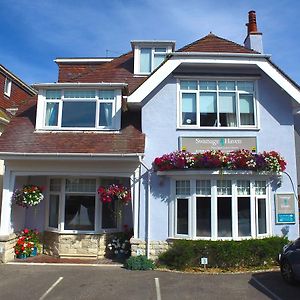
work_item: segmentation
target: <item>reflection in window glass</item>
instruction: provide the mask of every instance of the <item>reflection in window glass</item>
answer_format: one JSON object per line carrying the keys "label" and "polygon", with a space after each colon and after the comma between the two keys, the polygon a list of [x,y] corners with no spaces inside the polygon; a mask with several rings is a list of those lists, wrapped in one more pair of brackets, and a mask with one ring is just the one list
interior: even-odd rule
{"label": "reflection in window glass", "polygon": [[102,201],[102,228],[105,229],[117,228],[117,212],[116,205],[117,205],[116,201],[113,201],[109,203],[103,203]]}
{"label": "reflection in window glass", "polygon": [[216,81],[200,81],[200,90],[215,90],[217,89],[217,85]]}
{"label": "reflection in window glass", "polygon": [[250,92],[250,93],[254,91],[254,83],[250,81],[238,81],[237,83],[237,87],[239,91],[241,91]]}
{"label": "reflection in window glass", "polygon": [[150,48],[141,48],[140,59],[140,72],[143,73],[150,73],[151,71],[151,53],[152,49]]}
{"label": "reflection in window glass", "polygon": [[220,120],[221,126],[228,127],[236,127],[237,123],[236,118],[236,98],[235,93],[220,93],[219,96],[219,104]]}
{"label": "reflection in window glass", "polygon": [[177,201],[177,234],[183,234],[187,235],[188,233],[188,199],[178,198]]}
{"label": "reflection in window glass", "polygon": [[66,195],[65,202],[65,230],[94,230],[95,210],[95,196],[81,195]]}
{"label": "reflection in window glass", "polygon": [[250,197],[238,197],[238,235],[241,236],[251,236],[251,224],[250,205]]}
{"label": "reflection in window glass", "polygon": [[46,99],[61,99],[61,90],[46,90]]}
{"label": "reflection in window glass", "polygon": [[239,98],[240,104],[239,102],[240,108],[240,119],[241,125],[253,125],[255,124],[254,119],[254,109],[253,96],[249,94],[247,95],[240,94]]}
{"label": "reflection in window glass", "polygon": [[215,93],[201,92],[200,95],[200,125],[203,126],[217,126],[217,94]]}
{"label": "reflection in window glass", "polygon": [[71,179],[66,179],[66,187],[65,185],[66,192],[89,192],[94,193],[96,190],[96,181],[95,179],[83,178],[69,178]]}
{"label": "reflection in window glass", "polygon": [[250,181],[248,180],[237,180],[237,189],[238,195],[250,195]]}
{"label": "reflection in window glass", "polygon": [[227,91],[235,90],[235,82],[233,81],[219,81],[218,84],[219,90],[229,90]]}
{"label": "reflection in window glass", "polygon": [[64,102],[63,104],[62,121],[62,127],[95,127],[95,120],[96,102],[86,102],[80,101],[76,102],[72,101],[73,102]]}
{"label": "reflection in window glass", "polygon": [[258,208],[257,206],[258,214],[258,234],[263,234],[267,233],[266,218],[266,199],[262,198],[258,198],[257,201]]}
{"label": "reflection in window glass", "polygon": [[217,200],[217,205],[218,219],[217,217],[218,223],[218,236],[221,237],[231,237],[232,235],[232,203],[231,205],[232,200],[231,197],[218,197]]}
{"label": "reflection in window glass", "polygon": [[99,122],[99,126],[109,127],[112,126],[112,103],[100,103],[100,111]]}
{"label": "reflection in window glass", "polygon": [[45,126],[57,126],[58,124],[58,115],[59,103],[57,102],[47,102],[46,109],[45,122]]}
{"label": "reflection in window glass", "polygon": [[83,98],[95,98],[96,94],[95,90],[65,90],[64,93],[64,98],[82,99]]}
{"label": "reflection in window glass", "polygon": [[188,180],[180,180],[176,181],[176,195],[190,195],[190,181]]}
{"label": "reflection in window glass", "polygon": [[49,227],[56,228],[58,228],[58,224],[59,208],[59,195],[50,195],[49,200]]}
{"label": "reflection in window glass", "polygon": [[204,237],[210,237],[211,235],[211,198],[209,197],[197,197],[196,200],[196,219],[197,225],[196,223],[197,229],[196,227],[197,232],[197,236]]}
{"label": "reflection in window glass", "polygon": [[104,100],[113,100],[115,97],[114,91],[112,90],[100,90],[99,93],[99,99]]}
{"label": "reflection in window glass", "polygon": [[197,90],[197,81],[181,81],[180,84],[180,88],[183,90]]}
{"label": "reflection in window glass", "polygon": [[190,93],[183,93],[182,96],[182,124],[185,125],[195,125],[196,123],[196,94]]}

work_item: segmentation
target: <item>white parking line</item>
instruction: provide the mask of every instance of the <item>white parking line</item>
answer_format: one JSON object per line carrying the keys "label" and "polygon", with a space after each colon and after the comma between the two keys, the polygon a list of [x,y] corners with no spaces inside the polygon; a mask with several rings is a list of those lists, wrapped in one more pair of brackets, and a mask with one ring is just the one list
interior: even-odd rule
{"label": "white parking line", "polygon": [[53,284],[52,285],[39,299],[40,300],[46,299],[45,298],[58,284],[62,281],[63,277],[59,277],[57,281]]}
{"label": "white parking line", "polygon": [[156,290],[157,300],[161,300],[161,294],[160,289],[159,278],[155,278],[155,282]]}
{"label": "white parking line", "polygon": [[269,289],[257,280],[256,278],[252,277],[252,281],[253,280],[266,291],[275,299],[273,300],[283,300],[279,297]]}

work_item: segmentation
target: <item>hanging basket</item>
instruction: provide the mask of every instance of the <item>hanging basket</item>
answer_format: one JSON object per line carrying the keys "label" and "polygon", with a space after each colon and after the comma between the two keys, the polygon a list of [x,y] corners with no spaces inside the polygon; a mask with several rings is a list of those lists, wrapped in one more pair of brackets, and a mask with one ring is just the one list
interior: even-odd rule
{"label": "hanging basket", "polygon": [[12,201],[14,202],[18,205],[25,208],[38,205],[44,198],[41,188],[35,185],[24,185],[22,189],[16,189],[14,193],[13,192]]}

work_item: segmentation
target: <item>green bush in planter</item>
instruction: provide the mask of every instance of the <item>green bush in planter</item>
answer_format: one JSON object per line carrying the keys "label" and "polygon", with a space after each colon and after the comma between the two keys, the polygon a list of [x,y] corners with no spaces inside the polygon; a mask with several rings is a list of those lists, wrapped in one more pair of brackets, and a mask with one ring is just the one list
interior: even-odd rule
{"label": "green bush in planter", "polygon": [[289,241],[285,238],[279,237],[270,237],[272,238],[246,240],[240,241],[209,241],[199,240],[195,241],[187,240],[178,240],[174,241],[172,246],[165,252],[159,256],[159,263],[174,269],[185,269],[191,267],[199,267],[201,257],[208,257],[208,267],[223,268],[222,269],[240,267],[259,267],[265,265],[270,265],[276,263],[278,254],[282,249],[282,247]]}
{"label": "green bush in planter", "polygon": [[125,268],[131,270],[153,270],[155,267],[155,265],[153,261],[149,259],[148,260],[146,256],[133,256],[126,260],[126,261],[124,265]]}

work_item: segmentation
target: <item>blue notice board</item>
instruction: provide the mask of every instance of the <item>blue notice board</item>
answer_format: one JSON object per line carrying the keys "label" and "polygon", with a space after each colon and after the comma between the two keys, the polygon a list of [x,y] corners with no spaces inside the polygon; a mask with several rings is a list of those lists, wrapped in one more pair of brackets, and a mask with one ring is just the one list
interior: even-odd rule
{"label": "blue notice board", "polygon": [[279,193],[275,194],[275,204],[276,220],[276,224],[294,224],[296,220],[295,219],[295,198],[293,193],[286,193],[278,194]]}

